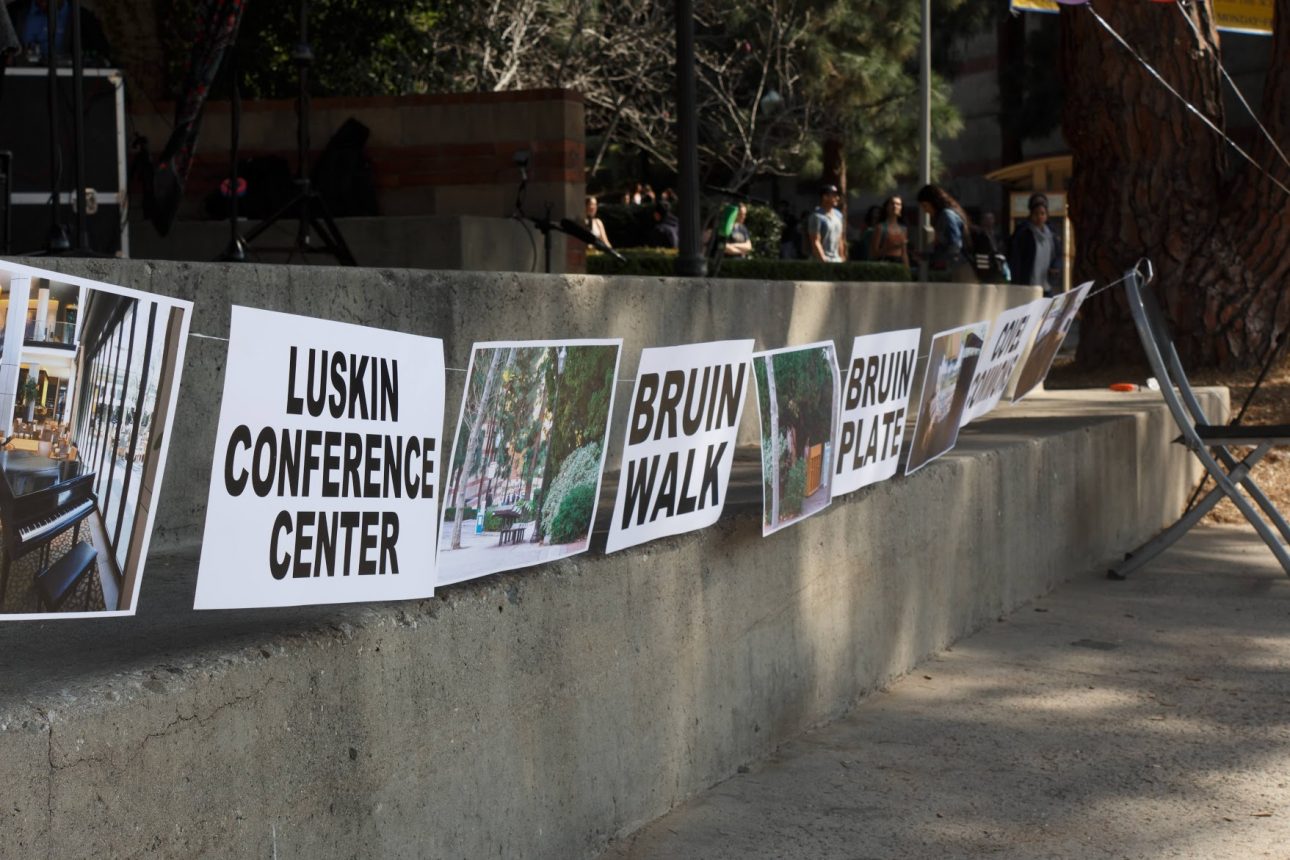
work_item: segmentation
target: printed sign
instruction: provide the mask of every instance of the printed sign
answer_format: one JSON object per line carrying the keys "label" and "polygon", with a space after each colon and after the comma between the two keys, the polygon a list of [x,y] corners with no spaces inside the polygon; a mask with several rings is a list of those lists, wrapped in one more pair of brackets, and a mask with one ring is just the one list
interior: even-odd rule
{"label": "printed sign", "polygon": [[192,303],[0,261],[0,296],[6,307],[0,359],[0,486],[8,504],[0,506],[0,537],[5,557],[0,562],[0,619],[17,620],[126,616],[135,612],[166,463]]}
{"label": "printed sign", "polygon": [[992,327],[990,337],[985,346],[970,387],[966,407],[960,421],[963,426],[994,409],[1006,391],[1032,335],[1049,303],[1048,299],[1040,298],[1021,306],[1006,310],[997,317]]}
{"label": "printed sign", "polygon": [[1060,347],[1066,337],[1080,307],[1094,282],[1088,281],[1068,292],[1059,295],[1051,299],[1039,322],[1033,344],[1018,375],[1013,397],[1013,403],[1020,400],[1045,380]]}
{"label": "printed sign", "polygon": [[910,474],[952,449],[956,442],[968,392],[989,326],[989,322],[983,321],[938,333],[933,337],[924,376],[918,415],[905,474]]}
{"label": "printed sign", "polygon": [[723,509],[747,387],[753,340],[742,340],[643,350],[633,393],[615,505],[605,552],[612,552],[660,537],[696,530],[716,523]]}
{"label": "printed sign", "polygon": [[621,339],[479,343],[473,348],[454,445],[439,541],[438,583],[448,584],[567,557],[587,550],[598,504],[609,420],[612,412]]}
{"label": "printed sign", "polygon": [[894,476],[897,470],[904,434],[921,330],[914,329],[862,336],[854,339],[850,366],[844,375],[833,494],[835,497]]}
{"label": "printed sign", "polygon": [[832,501],[832,463],[839,410],[839,385],[835,350],[831,341],[756,353],[751,360],[757,382],[764,499],[763,533],[764,537],[826,508]]}
{"label": "printed sign", "polygon": [[[1259,35],[1272,35],[1274,0],[1213,0],[1213,9],[1216,25],[1219,30]],[[1051,13],[1057,13],[1061,7],[1053,0],[1011,0],[1012,10]]]}
{"label": "printed sign", "polygon": [[227,362],[194,608],[201,609],[281,606],[422,598],[433,595],[440,443],[445,383],[442,340],[341,323],[235,306],[232,310]]}

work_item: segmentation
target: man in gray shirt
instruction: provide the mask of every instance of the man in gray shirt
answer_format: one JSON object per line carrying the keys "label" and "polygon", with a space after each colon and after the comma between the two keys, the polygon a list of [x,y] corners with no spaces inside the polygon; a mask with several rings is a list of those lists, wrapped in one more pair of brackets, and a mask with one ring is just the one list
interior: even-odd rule
{"label": "man in gray shirt", "polygon": [[825,184],[821,191],[821,203],[810,216],[808,220],[808,229],[809,249],[813,259],[828,262],[843,262],[846,258],[845,225],[842,213],[838,206],[840,199],[839,189],[835,185]]}

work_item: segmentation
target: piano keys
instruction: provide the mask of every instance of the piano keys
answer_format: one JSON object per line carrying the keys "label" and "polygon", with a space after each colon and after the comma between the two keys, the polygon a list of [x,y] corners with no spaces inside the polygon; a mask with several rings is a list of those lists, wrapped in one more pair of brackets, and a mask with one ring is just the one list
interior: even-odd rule
{"label": "piano keys", "polygon": [[38,549],[47,552],[50,541],[70,528],[74,528],[73,543],[78,539],[80,522],[96,510],[97,500],[93,492],[94,472],[79,460],[54,460],[34,452],[0,450],[0,607],[3,603],[11,561]]}

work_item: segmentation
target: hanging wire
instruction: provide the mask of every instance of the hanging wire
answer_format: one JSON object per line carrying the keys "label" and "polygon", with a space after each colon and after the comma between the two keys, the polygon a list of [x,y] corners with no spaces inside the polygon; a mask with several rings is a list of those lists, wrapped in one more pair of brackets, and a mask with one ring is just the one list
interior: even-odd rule
{"label": "hanging wire", "polygon": [[[1232,77],[1227,71],[1221,62],[1221,58],[1216,56],[1216,60],[1221,76],[1227,83],[1243,107],[1286,166],[1290,168],[1290,160],[1274,137],[1264,125],[1260,118],[1250,105]],[[1204,42],[1203,37],[1196,23],[1188,13],[1185,6],[1190,5],[1183,0],[1176,5],[1180,13],[1199,42]]]}
{"label": "hanging wire", "polygon": [[1164,87],[1207,127],[1222,139],[1250,164],[1290,197],[1290,188],[1271,174],[1206,115],[1192,104],[1176,89],[1093,8],[1090,2],[1083,5],[1103,29],[1109,34],[1127,51]]}

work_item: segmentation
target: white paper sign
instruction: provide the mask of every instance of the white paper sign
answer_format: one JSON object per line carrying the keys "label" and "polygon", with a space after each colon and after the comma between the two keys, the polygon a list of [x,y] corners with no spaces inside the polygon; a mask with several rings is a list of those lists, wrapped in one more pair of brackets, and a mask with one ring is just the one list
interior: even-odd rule
{"label": "white paper sign", "polygon": [[621,339],[474,343],[451,457],[438,550],[437,582],[445,585],[572,556],[587,550],[598,504],[621,347]]}
{"label": "white paper sign", "polygon": [[998,403],[1006,391],[1044,311],[1050,303],[1048,299],[1040,298],[1021,306],[1003,311],[996,319],[974,375],[963,416],[960,420],[962,426],[991,411]]}
{"label": "white paper sign", "polygon": [[1088,294],[1093,282],[1089,280],[1070,291],[1052,298],[1039,323],[1033,344],[1019,372],[1013,396],[1013,402],[1017,402],[1045,380],[1053,362],[1074,321],[1080,307]]}
{"label": "white paper sign", "polygon": [[751,359],[757,386],[763,481],[763,537],[794,524],[830,506],[832,499],[833,464],[839,409],[838,370],[833,342],[829,341],[756,353]]}
{"label": "white paper sign", "polygon": [[612,552],[654,539],[704,528],[716,522],[723,509],[748,382],[752,339],[643,350],[633,392],[615,504],[605,552]]}
{"label": "white paper sign", "polygon": [[219,420],[195,602],[195,609],[281,606],[422,598],[433,595],[440,443],[443,421],[445,379],[442,340],[236,306],[232,310],[223,400]]}
{"label": "white paper sign", "polygon": [[835,497],[894,476],[897,470],[907,417],[908,405],[916,367],[920,328],[855,337],[853,344],[851,362],[843,378],[841,412],[833,493]]}

